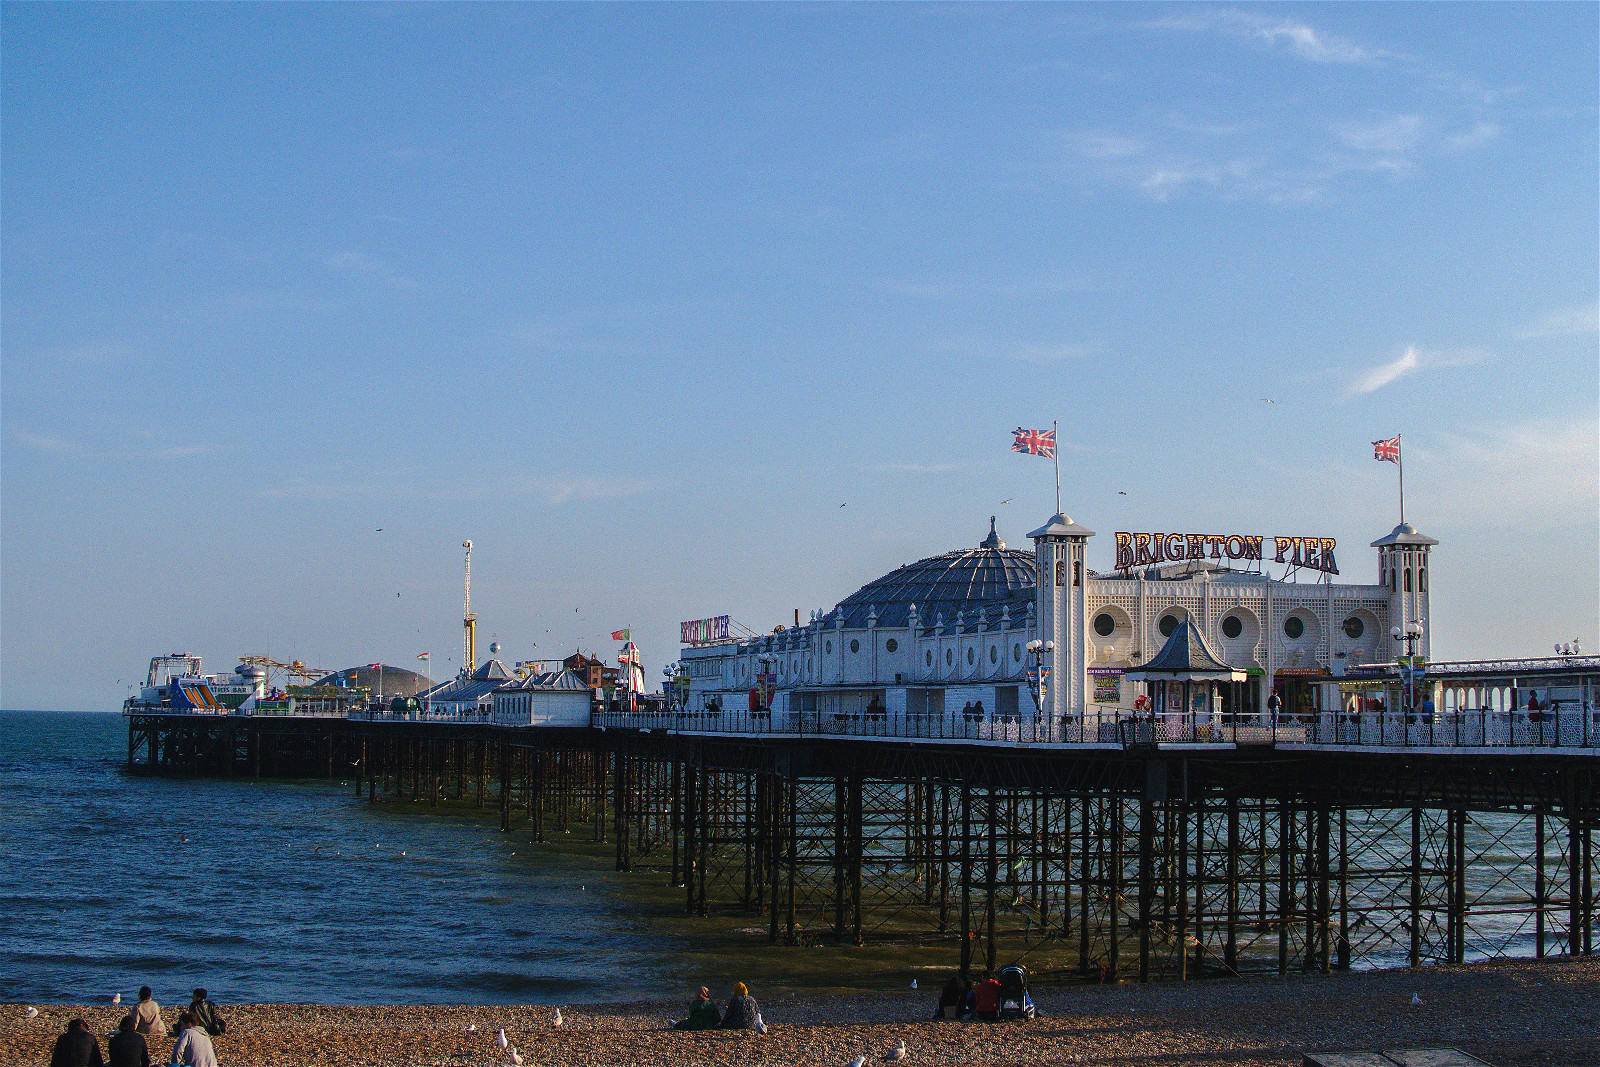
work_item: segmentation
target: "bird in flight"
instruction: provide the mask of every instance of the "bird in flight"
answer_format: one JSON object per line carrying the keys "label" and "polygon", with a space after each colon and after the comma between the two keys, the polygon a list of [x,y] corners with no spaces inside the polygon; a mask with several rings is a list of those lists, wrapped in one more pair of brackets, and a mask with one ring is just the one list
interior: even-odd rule
{"label": "bird in flight", "polygon": [[845,503],[841,503],[838,507],[843,508],[847,506],[847,504]]}
{"label": "bird in flight", "polygon": [[1118,495],[1128,495],[1126,491],[1118,491]]}
{"label": "bird in flight", "polygon": [[1262,402],[1268,404],[1274,404],[1275,400],[1268,398],[1257,398]]}
{"label": "bird in flight", "polygon": [[1009,498],[1005,500],[1003,500],[1000,502],[1002,505],[1011,503],[1011,500]]}

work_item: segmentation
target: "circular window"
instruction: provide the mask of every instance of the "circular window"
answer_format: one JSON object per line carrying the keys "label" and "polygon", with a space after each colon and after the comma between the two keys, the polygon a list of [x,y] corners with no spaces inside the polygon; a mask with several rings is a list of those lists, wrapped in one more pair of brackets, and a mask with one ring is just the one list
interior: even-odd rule
{"label": "circular window", "polygon": [[1299,617],[1291,616],[1284,621],[1283,630],[1286,636],[1293,640],[1297,640],[1304,634],[1304,623]]}
{"label": "circular window", "polygon": [[1358,639],[1364,634],[1364,622],[1358,617],[1352,616],[1344,621],[1343,625],[1343,629],[1346,635],[1353,640]]}
{"label": "circular window", "polygon": [[825,654],[831,654],[831,641],[827,641],[829,642],[825,642]]}
{"label": "circular window", "polygon": [[1170,637],[1178,626],[1178,619],[1176,615],[1165,615],[1159,620],[1158,629],[1162,637]]}
{"label": "circular window", "polygon": [[1236,616],[1229,616],[1222,621],[1222,632],[1225,637],[1229,639],[1236,639],[1241,635],[1243,628],[1241,619]]}
{"label": "circular window", "polygon": [[998,656],[997,647],[993,646],[989,649],[989,659],[991,664],[997,663]]}
{"label": "circular window", "polygon": [[953,651],[948,649],[946,650],[945,659],[947,665],[953,665]]}
{"label": "circular window", "polygon": [[1020,658],[1022,649],[1020,644],[1013,644],[1013,658],[1014,662],[1020,662]]}
{"label": "circular window", "polygon": [[853,653],[859,653],[859,641],[853,638],[850,643],[850,651]]}
{"label": "circular window", "polygon": [[975,660],[975,651],[970,648],[967,651],[966,659],[969,666],[974,664]]}
{"label": "circular window", "polygon": [[1110,636],[1115,631],[1115,619],[1108,613],[1102,612],[1095,617],[1093,624],[1095,632],[1102,637]]}
{"label": "circular window", "polygon": [[897,651],[897,640],[893,638],[889,638],[884,645],[887,652],[892,653]]}
{"label": "circular window", "polygon": [[933,660],[933,655],[931,650],[925,650],[925,666],[931,667]]}

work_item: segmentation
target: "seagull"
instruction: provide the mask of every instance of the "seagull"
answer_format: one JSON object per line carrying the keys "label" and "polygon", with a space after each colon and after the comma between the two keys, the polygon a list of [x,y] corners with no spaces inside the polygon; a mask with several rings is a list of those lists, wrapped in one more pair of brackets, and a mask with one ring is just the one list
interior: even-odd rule
{"label": "seagull", "polygon": [[110,1002],[113,1006],[120,1005],[122,999],[120,992],[119,992],[112,995]]}
{"label": "seagull", "polygon": [[1128,495],[1126,491],[1118,491],[1118,495]]}
{"label": "seagull", "polygon": [[39,1015],[38,1008],[31,1006],[27,1006],[23,1013],[24,1018],[34,1018]]}
{"label": "seagull", "polygon": [[865,1067],[866,1057],[863,1055],[855,1058],[848,1065],[848,1067]]}
{"label": "seagull", "polygon": [[1008,498],[1000,502],[1002,505],[1011,503],[1011,499]]}
{"label": "seagull", "polygon": [[918,988],[918,984],[917,979],[913,978],[910,983],[910,989],[915,990]]}
{"label": "seagull", "polygon": [[841,503],[839,506],[841,509],[847,506],[847,503]]}
{"label": "seagull", "polygon": [[906,1044],[901,1040],[894,1049],[890,1050],[883,1055],[882,1059],[887,1062],[900,1061],[905,1059],[907,1054]]}
{"label": "seagull", "polygon": [[1412,1004],[1415,1006],[1421,1006],[1423,1002],[1419,993],[1414,993],[1412,999]]}
{"label": "seagull", "polygon": [[517,1067],[521,1067],[524,1061],[517,1049],[513,1047],[510,1051],[509,1056],[510,1063]]}
{"label": "seagull", "polygon": [[476,1032],[478,1028],[475,1023],[470,1025],[466,1028],[466,1032]]}
{"label": "seagull", "polygon": [[768,1032],[768,1028],[763,1019],[761,1013],[758,1012],[756,1018],[756,1031],[761,1034],[765,1034]]}
{"label": "seagull", "polygon": [[375,532],[383,532],[383,528],[377,528]]}
{"label": "seagull", "polygon": [[564,1025],[564,1020],[560,1009],[558,1006],[551,1021],[551,1025],[558,1028]]}
{"label": "seagull", "polygon": [[503,1028],[498,1031],[496,1039],[496,1044],[503,1050],[509,1048],[509,1042]]}
{"label": "seagull", "polygon": [[1268,398],[1257,398],[1262,402],[1266,404],[1274,404],[1275,400]]}

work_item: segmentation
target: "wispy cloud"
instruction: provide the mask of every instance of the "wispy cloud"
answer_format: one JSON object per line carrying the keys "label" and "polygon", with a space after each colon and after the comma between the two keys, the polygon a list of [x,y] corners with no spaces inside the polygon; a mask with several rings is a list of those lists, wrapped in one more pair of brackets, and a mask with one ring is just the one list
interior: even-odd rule
{"label": "wispy cloud", "polygon": [[929,474],[949,473],[959,470],[966,469],[966,465],[946,463],[942,464],[910,463],[886,463],[872,465],[866,469],[876,473]]}
{"label": "wispy cloud", "polygon": [[866,281],[863,286],[872,290],[906,298],[944,301],[977,298],[997,300],[1025,300],[1081,291],[1089,287],[1088,280],[1079,275],[1048,271],[1036,275],[1005,278],[987,277],[967,277],[938,280],[878,279]]}
{"label": "wispy cloud", "polygon": [[351,251],[330,256],[326,263],[327,269],[335,273],[374,281],[394,289],[404,291],[416,291],[421,285],[414,279],[400,272],[384,261],[371,258],[359,252]]}
{"label": "wispy cloud", "polygon": [[1351,395],[1363,395],[1375,392],[1397,381],[1426,370],[1475,364],[1483,361],[1486,357],[1484,353],[1473,350],[1425,351],[1411,345],[1397,358],[1370,368],[1357,375],[1348,385],[1347,393]]}
{"label": "wispy cloud", "polygon": [[1364,46],[1344,37],[1324,33],[1305,23],[1248,10],[1229,8],[1212,8],[1182,14],[1145,23],[1147,27],[1155,29],[1216,33],[1264,46],[1271,50],[1283,52],[1305,61],[1322,64],[1373,64],[1382,59],[1387,53]]}
{"label": "wispy cloud", "polygon": [[78,445],[65,439],[51,434],[35,432],[21,427],[12,427],[12,436],[25,446],[41,451],[56,454],[67,454],[78,450]]}
{"label": "wispy cloud", "polygon": [[1600,331],[1600,305],[1588,305],[1561,309],[1550,313],[1517,334],[1518,338],[1523,340],[1565,336],[1579,336]]}
{"label": "wispy cloud", "polygon": [[1444,433],[1424,448],[1413,451],[1430,472],[1421,490],[1428,509],[1445,521],[1478,525],[1496,520],[1519,529],[1593,523],[1600,504],[1600,481],[1597,477],[1596,457],[1600,450],[1600,431],[1592,417],[1568,419],[1540,419],[1480,427],[1472,431]]}
{"label": "wispy cloud", "polygon": [[1425,121],[1417,114],[1400,114],[1365,120],[1352,120],[1336,123],[1335,130],[1339,139],[1347,146],[1359,151],[1377,153],[1403,153],[1413,150],[1422,138]]}
{"label": "wispy cloud", "polygon": [[593,501],[618,499],[649,491],[655,483],[634,477],[595,475],[530,475],[507,480],[486,478],[465,485],[452,482],[408,483],[403,480],[346,482],[294,478],[258,491],[259,497],[278,500],[395,500],[438,503],[456,503],[494,498],[529,498],[554,506],[573,501]]}
{"label": "wispy cloud", "polygon": [[1464,151],[1479,147],[1497,139],[1501,132],[1501,128],[1497,123],[1486,121],[1479,121],[1469,129],[1458,131],[1445,137],[1445,146],[1452,151]]}

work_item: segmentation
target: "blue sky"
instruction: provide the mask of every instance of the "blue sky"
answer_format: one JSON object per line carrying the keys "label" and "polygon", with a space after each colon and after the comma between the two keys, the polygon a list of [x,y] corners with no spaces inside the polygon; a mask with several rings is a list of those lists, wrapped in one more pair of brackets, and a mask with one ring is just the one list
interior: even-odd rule
{"label": "blue sky", "polygon": [[653,680],[676,653],[679,620],[725,613],[758,630],[831,605],[887,569],[981,539],[991,513],[1013,546],[1054,509],[1049,463],[1009,452],[1011,428],[1061,422],[1064,510],[1094,530],[1089,565],[1108,569],[1116,529],[1336,536],[1346,580],[1375,581],[1374,540],[1396,523],[1395,468],[1370,458],[1373,438],[1405,434],[1408,519],[1443,542],[1435,552],[1435,656],[1548,653],[1552,642],[1597,634],[1597,5],[34,5],[3,9],[0,261],[0,706],[112,708],[152,653],[186,648],[221,670],[248,652],[338,666],[433,653],[436,677],[459,664],[461,539],[474,539],[474,609],[513,660],[613,648],[604,633],[631,623]]}

